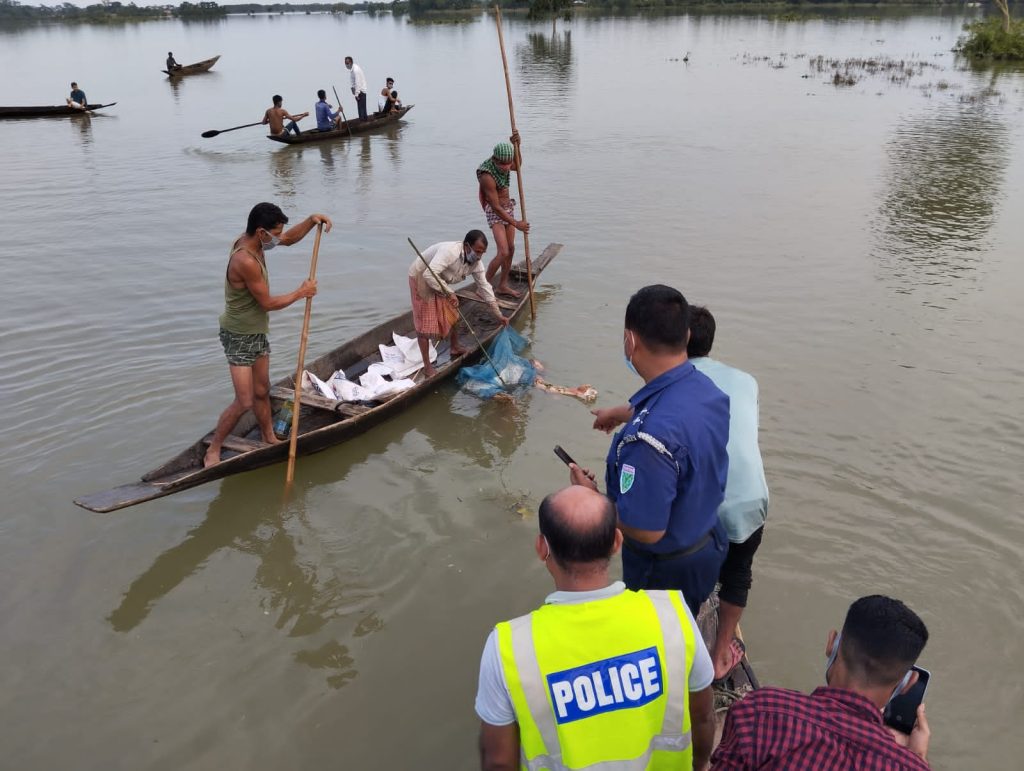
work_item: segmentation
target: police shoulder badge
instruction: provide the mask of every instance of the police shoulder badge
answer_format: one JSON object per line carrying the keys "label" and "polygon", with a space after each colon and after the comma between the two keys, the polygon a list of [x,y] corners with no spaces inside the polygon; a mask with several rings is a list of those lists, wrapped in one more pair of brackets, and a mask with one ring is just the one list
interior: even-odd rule
{"label": "police shoulder badge", "polygon": [[631,488],[635,480],[636,472],[634,466],[627,464],[623,464],[620,474],[619,482],[620,494],[626,494]]}

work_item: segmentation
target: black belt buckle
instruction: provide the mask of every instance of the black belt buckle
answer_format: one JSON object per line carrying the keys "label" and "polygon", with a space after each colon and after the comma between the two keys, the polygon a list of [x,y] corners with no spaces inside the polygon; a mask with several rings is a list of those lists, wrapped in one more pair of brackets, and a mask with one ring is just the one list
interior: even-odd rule
{"label": "black belt buckle", "polygon": [[712,528],[694,543],[690,546],[683,549],[665,553],[659,553],[650,551],[639,546],[636,542],[631,539],[626,538],[623,543],[629,550],[647,557],[657,562],[660,562],[692,555],[698,552],[706,546],[713,536],[714,529]]}

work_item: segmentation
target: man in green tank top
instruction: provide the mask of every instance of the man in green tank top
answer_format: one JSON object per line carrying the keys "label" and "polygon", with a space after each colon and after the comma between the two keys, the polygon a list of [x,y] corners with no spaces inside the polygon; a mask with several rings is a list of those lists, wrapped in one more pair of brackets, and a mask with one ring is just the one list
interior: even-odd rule
{"label": "man in green tank top", "polygon": [[323,223],[325,232],[330,232],[332,221],[324,215],[313,214],[286,231],[287,218],[279,207],[270,203],[258,203],[249,213],[246,230],[232,245],[225,277],[225,311],[220,317],[220,337],[228,362],[236,398],[220,417],[204,459],[204,466],[209,467],[219,462],[222,443],[246,411],[252,410],[257,420],[263,442],[277,443],[272,426],[270,399],[268,323],[268,312],[282,309],[301,299],[313,297],[317,290],[316,280],[305,280],[298,288],[287,294],[271,295],[265,253],[279,244],[291,245],[300,241],[318,224]]}

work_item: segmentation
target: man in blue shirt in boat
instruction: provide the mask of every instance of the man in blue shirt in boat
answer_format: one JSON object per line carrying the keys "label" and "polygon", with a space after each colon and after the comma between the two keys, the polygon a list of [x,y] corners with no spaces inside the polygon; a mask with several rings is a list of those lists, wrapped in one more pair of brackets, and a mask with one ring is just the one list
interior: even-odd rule
{"label": "man in blue shirt in boat", "polygon": [[[724,498],[728,468],[729,398],[688,360],[689,307],[681,292],[665,285],[652,285],[639,290],[629,301],[625,314],[623,347],[627,367],[641,377],[646,384],[629,399],[629,421],[614,437],[606,461],[606,494],[615,503],[625,540],[622,552],[624,582],[629,589],[680,589],[694,617],[715,587],[728,547],[728,538],[717,512]],[[571,463],[571,482],[598,489],[592,473]],[[600,409],[593,427],[608,431],[620,423],[617,406],[611,419]]]}
{"label": "man in blue shirt in boat", "polygon": [[318,101],[315,106],[315,112],[318,131],[329,131],[339,128],[341,117],[340,111],[336,112],[332,112],[332,105],[326,101],[326,94],[325,90],[321,89],[317,91]]}
{"label": "man in blue shirt in boat", "polygon": [[88,107],[86,95],[78,86],[77,82],[71,82],[71,91],[70,95],[66,100],[69,107],[82,110]]}

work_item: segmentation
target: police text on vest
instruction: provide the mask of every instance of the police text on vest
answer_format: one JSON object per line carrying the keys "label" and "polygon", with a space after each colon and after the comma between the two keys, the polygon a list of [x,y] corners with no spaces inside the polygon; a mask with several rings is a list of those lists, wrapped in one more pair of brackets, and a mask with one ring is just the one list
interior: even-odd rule
{"label": "police text on vest", "polygon": [[639,651],[590,663],[571,669],[548,675],[546,679],[557,723],[563,724],[606,712],[643,706],[660,696],[664,690],[660,658],[656,646]]}

